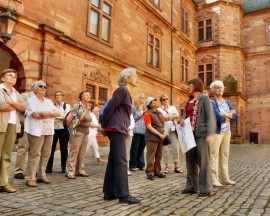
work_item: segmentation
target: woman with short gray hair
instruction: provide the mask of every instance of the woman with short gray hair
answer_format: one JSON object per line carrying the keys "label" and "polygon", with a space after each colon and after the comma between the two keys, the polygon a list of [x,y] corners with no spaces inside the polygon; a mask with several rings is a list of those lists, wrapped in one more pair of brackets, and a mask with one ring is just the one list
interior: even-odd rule
{"label": "woman with short gray hair", "polygon": [[47,87],[45,81],[39,80],[33,84],[33,89],[34,95],[27,99],[27,105],[25,123],[25,132],[27,133],[29,144],[29,150],[27,166],[26,171],[26,185],[30,187],[37,187],[37,184],[35,180],[36,176],[36,167],[38,163],[38,160],[40,160],[39,165],[39,169],[37,179],[38,182],[48,184],[52,182],[46,177],[45,171],[48,162],[51,151],[52,140],[52,136],[54,132],[54,117],[60,116],[60,112],[56,108],[51,100],[45,98],[46,89]]}
{"label": "woman with short gray hair", "polygon": [[119,199],[119,203],[124,203],[133,204],[140,203],[140,200],[133,197],[129,194],[128,182],[126,148],[126,138],[129,132],[130,119],[132,103],[132,99],[130,93],[133,88],[137,86],[137,77],[135,68],[127,68],[121,71],[119,76],[118,83],[120,87],[115,90],[111,99],[107,102],[103,111],[103,115],[100,119],[101,126],[106,133],[109,138],[110,142],[110,150],[108,158],[108,162],[105,174],[103,190],[104,194],[104,200],[110,200]]}
{"label": "woman with short gray hair", "polygon": [[213,186],[218,187],[223,186],[223,184],[234,185],[235,183],[234,181],[230,180],[228,170],[228,164],[230,144],[231,135],[230,122],[231,120],[235,120],[239,117],[236,112],[230,102],[223,98],[224,89],[224,85],[222,81],[218,80],[211,83],[210,87],[214,96],[215,97],[211,99],[216,119],[216,125],[217,125],[216,129],[215,140],[210,147],[210,159],[211,171],[213,182]]}

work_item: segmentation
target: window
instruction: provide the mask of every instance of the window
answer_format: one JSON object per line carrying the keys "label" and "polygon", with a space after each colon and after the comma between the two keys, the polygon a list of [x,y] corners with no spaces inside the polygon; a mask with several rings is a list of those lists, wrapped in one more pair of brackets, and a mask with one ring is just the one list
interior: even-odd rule
{"label": "window", "polygon": [[188,14],[182,7],[181,9],[181,30],[186,34],[190,33],[189,32],[189,27]]}
{"label": "window", "polygon": [[112,18],[112,7],[106,1],[102,0],[91,0],[89,16],[89,35],[101,41],[108,43],[110,43],[111,22]]}
{"label": "window", "polygon": [[208,20],[199,21],[198,24],[198,39],[200,42],[205,41],[212,40],[212,19],[206,19]]}
{"label": "window", "polygon": [[188,60],[183,57],[181,57],[181,81],[185,82],[186,84],[188,81]]}
{"label": "window", "polygon": [[209,86],[212,83],[213,79],[213,65],[211,64],[205,64],[203,65],[199,65],[198,68],[198,77],[203,81],[205,86]]}
{"label": "window", "polygon": [[86,90],[90,92],[91,98],[90,104],[97,104],[101,106],[104,105],[107,100],[109,95],[108,94],[108,88],[104,87],[106,86],[101,86],[98,84],[93,85],[93,84],[86,83]]}
{"label": "window", "polygon": [[153,4],[160,8],[160,1],[162,0],[150,0]]}
{"label": "window", "polygon": [[149,33],[148,36],[148,51],[147,60],[147,64],[156,68],[160,68],[160,47],[161,49],[160,39],[153,35],[154,34]]}

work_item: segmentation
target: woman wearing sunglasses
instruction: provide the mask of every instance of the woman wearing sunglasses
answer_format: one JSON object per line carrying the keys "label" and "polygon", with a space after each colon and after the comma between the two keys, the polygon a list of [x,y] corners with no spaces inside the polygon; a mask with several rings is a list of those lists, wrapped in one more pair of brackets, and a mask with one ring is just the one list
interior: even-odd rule
{"label": "woman wearing sunglasses", "polygon": [[46,177],[45,171],[50,156],[52,143],[52,139],[54,132],[54,118],[60,116],[60,112],[56,108],[51,100],[45,98],[46,89],[46,85],[44,81],[40,80],[34,83],[33,88],[34,95],[27,100],[27,105],[25,123],[25,132],[28,134],[29,148],[28,160],[26,170],[26,185],[30,187],[37,187],[37,184],[35,180],[36,176],[36,167],[40,157],[37,179],[38,182],[48,184],[52,182]]}

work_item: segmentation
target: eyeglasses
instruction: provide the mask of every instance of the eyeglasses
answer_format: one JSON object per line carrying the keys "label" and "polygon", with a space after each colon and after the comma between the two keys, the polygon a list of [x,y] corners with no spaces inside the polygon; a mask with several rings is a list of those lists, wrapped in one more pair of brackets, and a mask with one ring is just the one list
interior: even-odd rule
{"label": "eyeglasses", "polygon": [[40,88],[46,89],[48,87],[41,85],[37,86]]}
{"label": "eyeglasses", "polygon": [[168,98],[163,98],[162,101],[168,100]]}
{"label": "eyeglasses", "polygon": [[19,78],[15,75],[11,74],[8,74],[4,75],[15,79]]}

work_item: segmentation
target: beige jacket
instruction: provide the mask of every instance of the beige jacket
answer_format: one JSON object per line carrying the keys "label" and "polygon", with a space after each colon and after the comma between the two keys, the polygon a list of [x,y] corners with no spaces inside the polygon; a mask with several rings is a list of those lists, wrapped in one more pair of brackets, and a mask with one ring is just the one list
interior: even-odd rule
{"label": "beige jacket", "polygon": [[[10,97],[10,96],[7,95],[1,87],[0,89],[0,132],[6,132],[7,126],[8,126],[8,122],[10,117],[10,112],[4,112],[3,110],[3,106],[6,102],[10,102],[12,101]],[[17,111],[16,126],[16,133],[20,133],[21,129],[21,125],[19,119],[19,111]],[[16,91],[16,94],[18,101],[23,101],[23,100],[19,92]]]}

